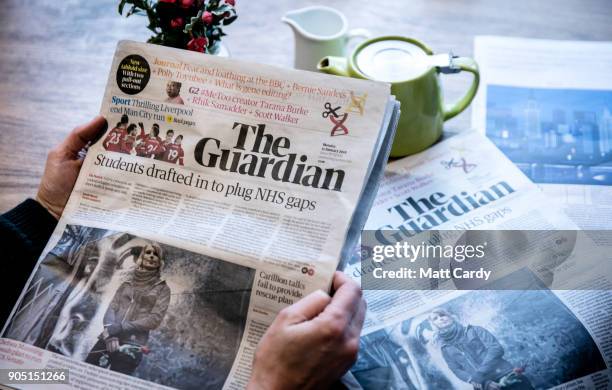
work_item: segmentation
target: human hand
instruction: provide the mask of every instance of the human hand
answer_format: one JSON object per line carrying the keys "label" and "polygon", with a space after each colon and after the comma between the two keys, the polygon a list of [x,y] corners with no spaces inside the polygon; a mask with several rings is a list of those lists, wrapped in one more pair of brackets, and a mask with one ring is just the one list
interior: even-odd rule
{"label": "human hand", "polygon": [[313,292],[296,303],[282,310],[262,338],[256,350],[252,373],[247,389],[286,389],[290,388],[317,389],[328,387],[345,373],[356,360],[359,344],[359,338],[366,311],[366,305],[358,285],[341,272],[335,272],[333,283],[335,292],[332,297],[320,290]]}
{"label": "human hand", "polygon": [[471,382],[472,385],[474,390],[482,390],[483,388],[482,384],[481,384],[477,382]]}
{"label": "human hand", "polygon": [[110,353],[117,351],[119,348],[119,339],[116,337],[110,337],[105,340],[106,346],[106,350]]}
{"label": "human hand", "polygon": [[43,176],[35,199],[52,214],[55,218],[59,219],[67,202],[75,183],[82,165],[82,160],[78,158],[78,154],[81,149],[86,146],[88,142],[94,140],[98,134],[106,130],[107,126],[107,122],[102,116],[98,116],[88,123],[75,128],[62,143],[51,150],[48,155]]}

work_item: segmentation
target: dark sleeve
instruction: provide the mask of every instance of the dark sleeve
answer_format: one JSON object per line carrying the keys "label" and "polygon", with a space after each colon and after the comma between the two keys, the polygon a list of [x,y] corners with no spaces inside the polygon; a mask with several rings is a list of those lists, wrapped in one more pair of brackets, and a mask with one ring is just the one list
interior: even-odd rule
{"label": "dark sleeve", "polygon": [[119,305],[120,299],[126,286],[126,283],[122,283],[115,293],[107,309],[103,318],[103,326],[106,328],[112,325],[118,325],[120,319],[117,318],[117,313],[119,309]]}
{"label": "dark sleeve", "polygon": [[442,353],[443,357],[449,368],[458,378],[465,382],[470,382],[472,378],[470,372],[466,371],[464,366],[451,355],[447,352],[445,348],[442,348]]}
{"label": "dark sleeve", "polygon": [[477,371],[477,374],[482,377],[495,369],[498,363],[498,359],[504,355],[504,349],[495,337],[495,336],[485,329],[479,326],[473,326],[474,330],[486,349],[485,355],[480,366]]}
{"label": "dark sleeve", "polygon": [[11,277],[5,277],[0,285],[0,293],[3,298],[0,313],[1,324],[4,324],[34,268],[37,260],[55,228],[57,221],[48,211],[37,202],[32,199],[28,199],[16,207],[0,216],[0,244],[2,249],[3,263]]}

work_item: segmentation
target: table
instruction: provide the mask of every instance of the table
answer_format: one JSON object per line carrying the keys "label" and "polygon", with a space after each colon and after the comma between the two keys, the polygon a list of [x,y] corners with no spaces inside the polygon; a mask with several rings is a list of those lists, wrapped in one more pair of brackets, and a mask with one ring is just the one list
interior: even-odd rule
{"label": "table", "polygon": [[[145,27],[145,20],[138,17],[124,18],[117,15],[117,0],[78,0],[64,1],[42,0],[3,0],[0,18],[0,212],[4,212],[36,192],[48,150],[63,139],[70,129],[96,115],[99,110],[116,42],[121,39],[144,41],[149,35]],[[346,14],[351,27],[365,27],[377,35],[397,34],[420,39],[438,52],[452,51],[463,56],[472,56],[473,37],[480,34],[503,35],[553,39],[612,40],[612,2],[608,0],[519,0],[515,1],[481,0],[346,1],[336,0],[311,2],[303,0],[237,0],[238,20],[226,29],[228,36],[224,39],[234,57],[287,67],[293,64],[293,34],[289,27],[280,22],[281,16],[289,10],[317,3],[337,8]],[[469,75],[451,76],[443,80],[449,99],[459,96],[469,84]],[[449,130],[467,128],[470,124],[469,110],[446,123]]]}

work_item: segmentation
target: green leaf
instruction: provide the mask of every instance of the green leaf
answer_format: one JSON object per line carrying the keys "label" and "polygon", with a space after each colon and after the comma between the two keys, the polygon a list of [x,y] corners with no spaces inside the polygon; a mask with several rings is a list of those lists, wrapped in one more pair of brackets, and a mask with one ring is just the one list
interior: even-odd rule
{"label": "green leaf", "polygon": [[225,4],[215,9],[210,12],[216,16],[220,16],[224,14],[226,12],[231,12],[233,8],[229,5]]}
{"label": "green leaf", "polygon": [[234,16],[230,16],[224,19],[222,23],[224,25],[228,25],[234,22],[238,17],[237,15],[232,15]]}
{"label": "green leaf", "polygon": [[121,16],[123,13],[123,11],[124,7],[128,0],[121,0],[118,6],[118,12]]}
{"label": "green leaf", "polygon": [[131,8],[126,15],[126,17],[128,17],[135,13],[136,11],[136,6],[134,5],[133,4]]}
{"label": "green leaf", "polygon": [[162,39],[159,34],[154,36],[153,36],[149,38],[147,42],[155,44],[160,44],[162,43]]}

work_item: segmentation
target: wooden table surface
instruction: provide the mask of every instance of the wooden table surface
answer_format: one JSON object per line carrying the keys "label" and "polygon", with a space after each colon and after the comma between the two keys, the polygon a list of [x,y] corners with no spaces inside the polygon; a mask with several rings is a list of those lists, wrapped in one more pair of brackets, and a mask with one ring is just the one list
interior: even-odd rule
{"label": "wooden table surface", "polygon": [[[27,197],[35,195],[48,150],[63,139],[69,130],[98,113],[116,42],[121,39],[145,40],[149,35],[143,18],[135,17],[125,19],[117,14],[117,0],[2,0],[0,15],[0,212],[6,211]],[[289,27],[280,22],[281,15],[290,10],[317,3],[337,8],[346,14],[350,27],[365,27],[377,35],[403,35],[420,39],[438,52],[450,51],[465,56],[473,55],[473,36],[484,34],[556,39],[597,40],[612,40],[612,0],[421,0],[369,1],[237,0],[238,20],[226,29],[228,35],[225,40],[233,57],[288,67],[293,63],[293,35]],[[448,98],[459,96],[469,82],[469,76],[453,75],[443,80]],[[461,129],[470,126],[470,115],[467,111],[446,124],[449,129]]]}

